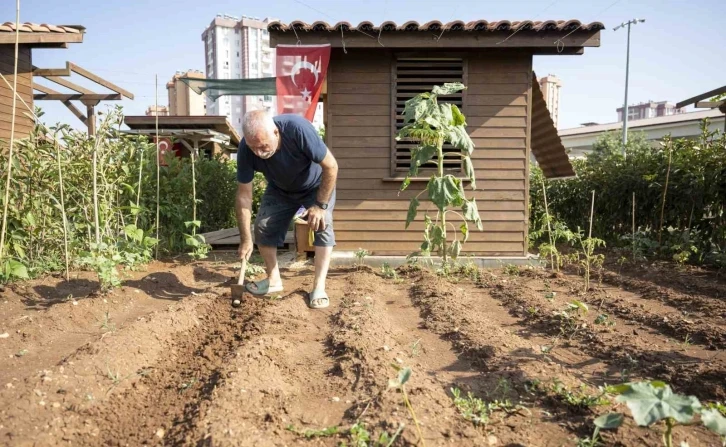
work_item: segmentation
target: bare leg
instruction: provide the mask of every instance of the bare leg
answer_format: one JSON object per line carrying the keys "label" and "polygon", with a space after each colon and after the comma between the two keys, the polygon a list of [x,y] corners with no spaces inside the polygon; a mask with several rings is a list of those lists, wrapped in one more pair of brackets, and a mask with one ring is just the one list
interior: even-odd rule
{"label": "bare leg", "polygon": [[[265,246],[259,245],[258,248],[262,257],[263,257],[266,268],[267,277],[269,278],[270,289],[281,285],[281,280],[277,258],[277,247],[273,246]],[[250,284],[250,288],[256,291],[256,284]]]}
{"label": "bare leg", "polygon": [[[315,274],[313,287],[313,291],[325,291],[326,279],[330,263],[333,247],[321,247],[315,246]],[[319,303],[311,303],[315,305]]]}

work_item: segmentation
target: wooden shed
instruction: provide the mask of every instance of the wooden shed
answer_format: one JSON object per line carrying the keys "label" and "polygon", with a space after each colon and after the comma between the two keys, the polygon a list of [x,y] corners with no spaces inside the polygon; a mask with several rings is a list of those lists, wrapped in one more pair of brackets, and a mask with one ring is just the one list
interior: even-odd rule
{"label": "wooden shed", "polygon": [[[78,26],[53,26],[55,25],[26,23],[21,25],[18,40],[18,71],[17,88],[18,96],[16,104],[15,138],[22,138],[29,135],[33,129],[35,121],[32,114],[33,108],[33,82],[34,70],[32,52],[33,48],[67,48],[69,43],[82,43],[85,28]],[[14,22],[7,22],[0,25],[0,119],[0,147],[4,146],[10,139],[12,114],[15,50],[16,35]]]}
{"label": "wooden shed", "polygon": [[[467,117],[468,131],[476,146],[473,156],[478,188],[473,192],[466,181],[467,196],[476,198],[484,228],[481,232],[473,230],[462,254],[485,257],[527,257],[529,169],[530,154],[534,157],[549,178],[573,177],[574,172],[558,136],[532,69],[533,55],[580,55],[588,47],[600,46],[601,23],[584,24],[578,21],[510,22],[488,22],[483,20],[467,23],[457,21],[444,24],[435,21],[424,24],[386,22],[378,26],[366,21],[355,26],[347,22],[336,23],[273,22],[268,25],[272,47],[281,44],[330,44],[332,48],[324,97],[326,143],[338,160],[337,202],[334,217],[338,251],[351,251],[362,247],[375,255],[407,255],[418,250],[422,241],[423,213],[429,203],[422,202],[417,220],[405,230],[404,226],[410,199],[425,187],[430,175],[423,169],[406,191],[399,194],[399,187],[409,168],[411,144],[398,143],[394,137],[403,124],[401,115],[406,99],[446,82],[461,82],[467,86],[463,93],[445,98],[459,106]],[[464,178],[461,162],[453,162],[446,169]]]}

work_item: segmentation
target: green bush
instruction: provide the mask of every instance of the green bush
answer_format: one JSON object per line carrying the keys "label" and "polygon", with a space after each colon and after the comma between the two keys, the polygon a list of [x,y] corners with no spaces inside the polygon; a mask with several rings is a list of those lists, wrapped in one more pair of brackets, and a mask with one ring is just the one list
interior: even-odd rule
{"label": "green bush", "polygon": [[[0,281],[62,270],[64,266],[63,216],[61,209],[59,166],[63,177],[64,199],[71,265],[91,267],[107,277],[109,285],[116,282],[109,271],[109,260],[132,268],[149,261],[157,243],[155,239],[157,170],[155,145],[146,137],[134,136],[118,131],[123,118],[120,106],[99,117],[97,137],[90,137],[65,125],[50,126],[38,125],[29,137],[16,141],[8,206],[8,220],[4,256],[0,263]],[[189,231],[184,223],[192,220],[192,172],[190,158],[179,158],[169,155],[166,160],[168,165],[160,168],[159,247],[161,254],[175,254],[187,250],[184,233]],[[201,221],[199,233],[235,227],[234,198],[237,188],[235,163],[218,157],[211,159],[201,157],[196,160],[197,221]],[[94,147],[97,152],[100,244],[96,244],[92,180]],[[5,173],[8,151],[0,146],[0,165]],[[264,179],[257,177],[255,181],[256,201],[264,188]],[[4,200],[5,175],[0,183],[0,206]],[[141,184],[141,197],[137,204],[139,180]]]}
{"label": "green bush", "polygon": [[[625,158],[622,154],[620,138],[616,131],[602,136],[593,147],[593,151],[584,158],[572,161],[578,178],[563,180],[545,181],[549,210],[554,221],[562,221],[569,229],[588,226],[591,202],[591,190],[596,192],[593,234],[611,244],[630,245],[632,237],[632,198],[635,191],[637,237],[650,239],[639,244],[653,248],[653,240],[659,253],[675,260],[719,265],[723,261],[726,250],[726,223],[724,214],[726,203],[726,137],[721,131],[709,132],[704,121],[701,135],[695,139],[671,139],[667,136],[654,148],[639,134],[630,135]],[[534,165],[531,170],[530,189],[530,217],[532,230],[542,230],[545,212],[543,201],[541,170]],[[658,236],[661,231],[660,216],[663,193],[668,167],[669,151],[672,155],[662,230],[662,247],[657,244]],[[539,231],[532,243],[547,241],[547,234]]]}

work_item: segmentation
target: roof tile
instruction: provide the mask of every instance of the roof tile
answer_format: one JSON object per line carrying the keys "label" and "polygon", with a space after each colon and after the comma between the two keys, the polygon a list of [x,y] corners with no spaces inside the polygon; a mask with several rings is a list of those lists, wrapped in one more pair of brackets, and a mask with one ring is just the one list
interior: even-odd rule
{"label": "roof tile", "polygon": [[[84,27],[75,25],[60,25],[42,24],[27,22],[20,24],[19,31],[22,33],[58,33],[77,34],[82,33],[86,30]],[[15,32],[15,22],[5,22],[0,25],[0,32]]]}
{"label": "roof tile", "polygon": [[369,21],[362,21],[356,26],[346,21],[341,21],[331,25],[324,21],[316,21],[312,25],[300,20],[296,20],[286,23],[275,21],[268,24],[268,30],[290,31],[293,26],[296,30],[309,31],[338,31],[342,28],[347,31],[361,30],[366,31],[378,31],[382,28],[386,31],[435,31],[443,29],[448,30],[483,31],[505,31],[530,30],[537,32],[546,31],[571,31],[579,27],[586,31],[604,30],[605,26],[600,22],[593,22],[585,24],[578,20],[572,20],[553,20],[539,21],[525,20],[512,22],[507,20],[495,21],[478,20],[466,22],[456,20],[445,23],[435,20],[420,24],[416,21],[407,21],[399,25],[392,21],[386,21],[377,26]]}

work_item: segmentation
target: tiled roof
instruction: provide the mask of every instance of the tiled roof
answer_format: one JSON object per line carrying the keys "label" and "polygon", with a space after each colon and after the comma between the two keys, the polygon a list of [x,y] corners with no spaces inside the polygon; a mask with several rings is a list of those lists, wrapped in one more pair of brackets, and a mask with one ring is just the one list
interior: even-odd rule
{"label": "tiled roof", "polygon": [[[76,34],[85,33],[85,27],[77,25],[62,25],[40,24],[27,22],[20,25],[20,33],[55,33]],[[15,32],[15,22],[6,22],[0,25],[0,32]]]}
{"label": "tiled roof", "polygon": [[511,32],[520,30],[525,31],[572,31],[579,28],[585,31],[596,31],[606,28],[601,22],[595,22],[585,24],[577,20],[515,21],[492,21],[480,20],[465,22],[458,20],[445,23],[438,21],[431,21],[421,24],[415,21],[408,21],[399,25],[391,21],[386,21],[379,25],[366,21],[360,22],[357,26],[345,21],[339,22],[332,25],[323,21],[317,21],[311,24],[298,20],[287,23],[276,21],[268,23],[268,31],[287,31],[293,28],[305,31],[339,31],[341,28],[346,31],[358,30],[363,31],[390,31],[439,31],[443,30],[464,31],[498,31]]}

